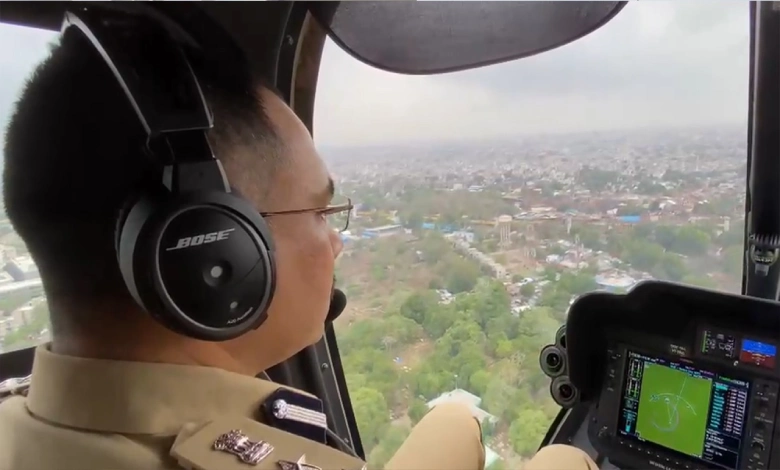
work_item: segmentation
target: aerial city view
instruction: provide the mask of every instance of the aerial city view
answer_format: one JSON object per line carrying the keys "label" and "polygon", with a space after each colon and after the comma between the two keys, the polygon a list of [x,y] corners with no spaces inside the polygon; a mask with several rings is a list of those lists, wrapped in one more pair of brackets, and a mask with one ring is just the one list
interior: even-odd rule
{"label": "aerial city view", "polygon": [[[337,267],[337,282],[348,295],[349,305],[335,325],[353,404],[369,460],[378,468],[390,457],[428,408],[444,400],[467,401],[482,424],[486,440],[489,469],[508,468],[533,454],[559,408],[549,396],[549,380],[538,368],[538,353],[565,320],[567,308],[576,296],[592,290],[623,292],[642,279],[661,279],[738,292],[740,284],[744,222],[745,128],[730,128],[580,134],[539,137],[470,147],[466,145],[322,149],[343,194],[357,202],[347,231],[342,234],[345,246]],[[4,265],[0,283],[0,346],[7,351],[42,343],[47,337],[47,310],[38,275],[20,240],[4,220],[0,245]]]}
{"label": "aerial city view", "polygon": [[[413,77],[376,70],[355,60],[330,41],[325,46],[318,80],[313,129],[316,145],[335,181],[337,194],[354,201],[348,228],[341,235],[345,246],[336,264],[336,283],[348,296],[348,305],[334,325],[352,404],[370,469],[381,469],[428,410],[441,402],[464,402],[481,423],[488,470],[517,469],[535,453],[560,408],[550,397],[550,380],[539,368],[539,353],[566,320],[568,307],[581,294],[594,291],[624,293],[643,280],[657,279],[740,293],[745,221],[748,51],[749,40],[747,4],[690,2],[632,2],[604,28],[572,44],[528,59],[456,73]],[[5,216],[0,213],[0,353],[38,345],[49,339],[47,305],[36,266]],[[18,91],[53,37],[0,29],[14,49],[0,52],[0,65],[16,74],[0,80],[0,130],[4,125]],[[19,55],[17,45],[31,50]]]}
{"label": "aerial city view", "polygon": [[336,152],[344,161],[332,158],[331,166],[345,193],[357,202],[336,274],[350,303],[335,327],[362,438],[372,463],[379,466],[396,450],[411,427],[430,407],[443,400],[467,401],[484,427],[489,468],[517,468],[518,460],[533,455],[559,408],[549,396],[549,379],[539,370],[538,353],[565,320],[567,308],[576,296],[592,290],[623,292],[643,279],[660,279],[737,292],[740,288],[744,220],[745,130],[737,127],[661,132],[608,133],[529,138],[524,141],[469,148],[464,146],[364,149],[359,161],[345,148]]}

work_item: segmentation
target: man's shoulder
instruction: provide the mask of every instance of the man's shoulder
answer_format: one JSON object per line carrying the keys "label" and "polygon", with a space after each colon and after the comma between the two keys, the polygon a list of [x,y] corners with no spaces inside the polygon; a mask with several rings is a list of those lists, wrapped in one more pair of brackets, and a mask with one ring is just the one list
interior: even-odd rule
{"label": "man's shoulder", "polygon": [[[172,469],[167,453],[172,440],[170,437],[147,436],[143,439],[135,439],[131,436],[122,436],[106,433],[98,433],[64,427],[40,419],[28,410],[28,397],[18,394],[7,394],[0,401],[0,468],[59,468],[63,462],[68,462],[71,468],[95,469],[99,468],[126,469],[146,468],[152,470]],[[45,446],[41,446],[40,442],[46,442]]]}
{"label": "man's shoulder", "polygon": [[[245,470],[249,465],[258,470],[315,470],[319,469],[362,470],[364,461],[323,444],[247,417],[230,413],[202,422],[183,423],[173,432],[137,440],[133,434],[109,433],[96,433],[58,425],[30,413],[27,392],[30,381],[28,376],[3,382],[0,397],[0,468],[51,468],[61,461],[77,463],[84,468],[130,468],[206,470]],[[290,389],[284,387],[288,405],[294,405]],[[42,438],[50,443],[45,450],[35,448]],[[297,408],[291,407],[289,411],[294,415]]]}

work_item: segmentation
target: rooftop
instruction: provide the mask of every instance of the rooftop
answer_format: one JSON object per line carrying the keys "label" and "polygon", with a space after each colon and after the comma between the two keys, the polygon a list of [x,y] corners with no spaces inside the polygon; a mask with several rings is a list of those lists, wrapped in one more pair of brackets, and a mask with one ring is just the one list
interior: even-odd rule
{"label": "rooftop", "polygon": [[491,449],[486,446],[484,447],[485,453],[485,463],[484,468],[486,469],[492,465],[492,464],[501,459],[499,455]]}
{"label": "rooftop", "polygon": [[466,405],[470,408],[472,415],[480,421],[480,423],[487,419],[492,422],[497,421],[497,418],[478,407],[481,403],[481,398],[462,389],[456,389],[449,392],[445,392],[438,397],[428,402],[427,405],[429,409],[441,403],[454,402],[462,403]]}
{"label": "rooftop", "polygon": [[364,229],[364,232],[376,232],[387,231],[401,228],[402,226],[398,224],[393,224],[395,225],[388,225],[376,227],[368,228]]}

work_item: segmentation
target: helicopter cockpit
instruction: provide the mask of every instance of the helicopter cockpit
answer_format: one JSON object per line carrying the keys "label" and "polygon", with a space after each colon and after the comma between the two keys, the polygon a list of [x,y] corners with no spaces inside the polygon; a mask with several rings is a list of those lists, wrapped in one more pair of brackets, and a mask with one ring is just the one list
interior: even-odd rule
{"label": "helicopter cockpit", "polygon": [[750,131],[748,135],[748,188],[742,295],[730,294],[660,281],[642,281],[625,294],[593,293],[582,296],[571,305],[566,323],[557,333],[553,342],[541,350],[539,364],[551,380],[551,395],[582,424],[577,433],[551,437],[553,441],[582,443],[603,468],[706,468],[757,469],[774,468],[780,458],[776,431],[778,388],[778,317],[776,260],[778,251],[773,233],[779,221],[773,207],[777,196],[764,197],[762,190],[770,181],[761,174],[774,158],[761,157],[766,146],[762,126],[776,122],[777,112],[765,110],[764,98],[775,89],[768,74],[774,62],[770,52],[778,45],[771,33],[777,27],[776,16],[768,5],[751,3]]}
{"label": "helicopter cockpit", "polygon": [[[462,158],[486,130],[449,124],[463,139],[382,151],[382,142],[363,135],[357,158],[334,157],[335,178],[356,209],[336,223],[347,248],[337,269],[337,286],[323,339],[262,374],[273,381],[306,391],[323,400],[328,426],[327,444],[381,468],[414,424],[438,402],[466,402],[482,425],[487,469],[520,468],[539,448],[564,443],[585,451],[602,469],[770,469],[780,465],[779,413],[780,363],[776,358],[780,339],[780,202],[777,127],[780,122],[780,18],[772,1],[741,5],[749,14],[749,68],[739,72],[748,76],[747,162],[737,140],[703,133],[687,140],[653,141],[635,147],[604,130],[576,136],[555,148],[546,143],[560,137],[521,137],[506,145],[496,136],[494,148],[471,161]],[[339,66],[324,74],[325,49],[362,63],[366,76],[379,70],[424,78],[474,69],[468,80],[478,98],[457,109],[486,118],[479,102],[498,105],[502,100],[480,88],[488,80],[492,86],[514,88],[505,74],[492,78],[479,72],[492,65],[542,59],[601,33],[634,6],[625,2],[105,2],[3,2],[0,6],[0,28],[26,28],[55,33],[69,12],[83,9],[96,17],[139,15],[160,24],[179,41],[195,45],[225,71],[260,68],[309,130],[337,127],[314,100],[328,99],[328,86],[347,88],[352,77]],[[9,281],[0,280],[0,397],[26,390],[36,345],[46,341],[45,301],[40,280],[20,260],[25,248],[5,238],[14,228],[0,219],[0,255]],[[616,155],[614,168],[604,169],[578,162],[576,153]],[[556,96],[586,121],[595,108],[574,109],[584,102],[573,95]],[[737,156],[727,169],[699,166],[720,153]],[[617,109],[622,97],[593,92],[594,102]],[[668,18],[657,13],[640,26],[661,31]],[[407,119],[389,99],[381,102],[394,120]],[[444,174],[415,166],[425,153]],[[550,63],[547,77],[578,81]],[[747,174],[747,192],[726,177]],[[700,274],[734,260],[727,273]],[[355,113],[364,94],[353,103],[333,103]],[[408,100],[422,102],[433,88],[423,89]],[[521,169],[510,167],[516,153],[527,161]],[[384,168],[382,162],[398,159],[401,170]],[[735,278],[742,284],[725,293],[724,284]],[[538,121],[559,119],[538,109]],[[372,85],[379,93],[392,94],[391,86]],[[653,166],[659,153],[673,163]],[[581,228],[591,223],[601,228],[598,234]],[[744,215],[744,228],[729,222]],[[534,164],[552,168],[540,176]],[[641,57],[621,56],[620,61],[642,61]],[[532,77],[516,86],[534,85]],[[654,246],[638,246],[643,237]]]}

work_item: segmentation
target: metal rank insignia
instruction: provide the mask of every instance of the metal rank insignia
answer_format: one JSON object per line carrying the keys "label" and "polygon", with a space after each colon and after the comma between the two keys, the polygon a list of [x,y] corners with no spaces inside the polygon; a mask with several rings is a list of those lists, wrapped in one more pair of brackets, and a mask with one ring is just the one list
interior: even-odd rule
{"label": "metal rank insignia", "polygon": [[308,409],[297,405],[291,404],[283,399],[275,399],[272,404],[272,413],[275,418],[282,420],[290,420],[320,428],[327,428],[327,418],[324,413]]}
{"label": "metal rank insignia", "polygon": [[250,465],[256,465],[273,452],[274,448],[272,445],[264,441],[252,441],[240,430],[235,429],[221,435],[214,443],[212,447],[216,450],[221,451],[235,455],[243,462]]}
{"label": "metal rank insignia", "polygon": [[287,461],[283,460],[279,460],[277,463],[280,469],[281,470],[323,470],[319,467],[306,463],[305,458],[305,454],[299,458],[297,462]]}

